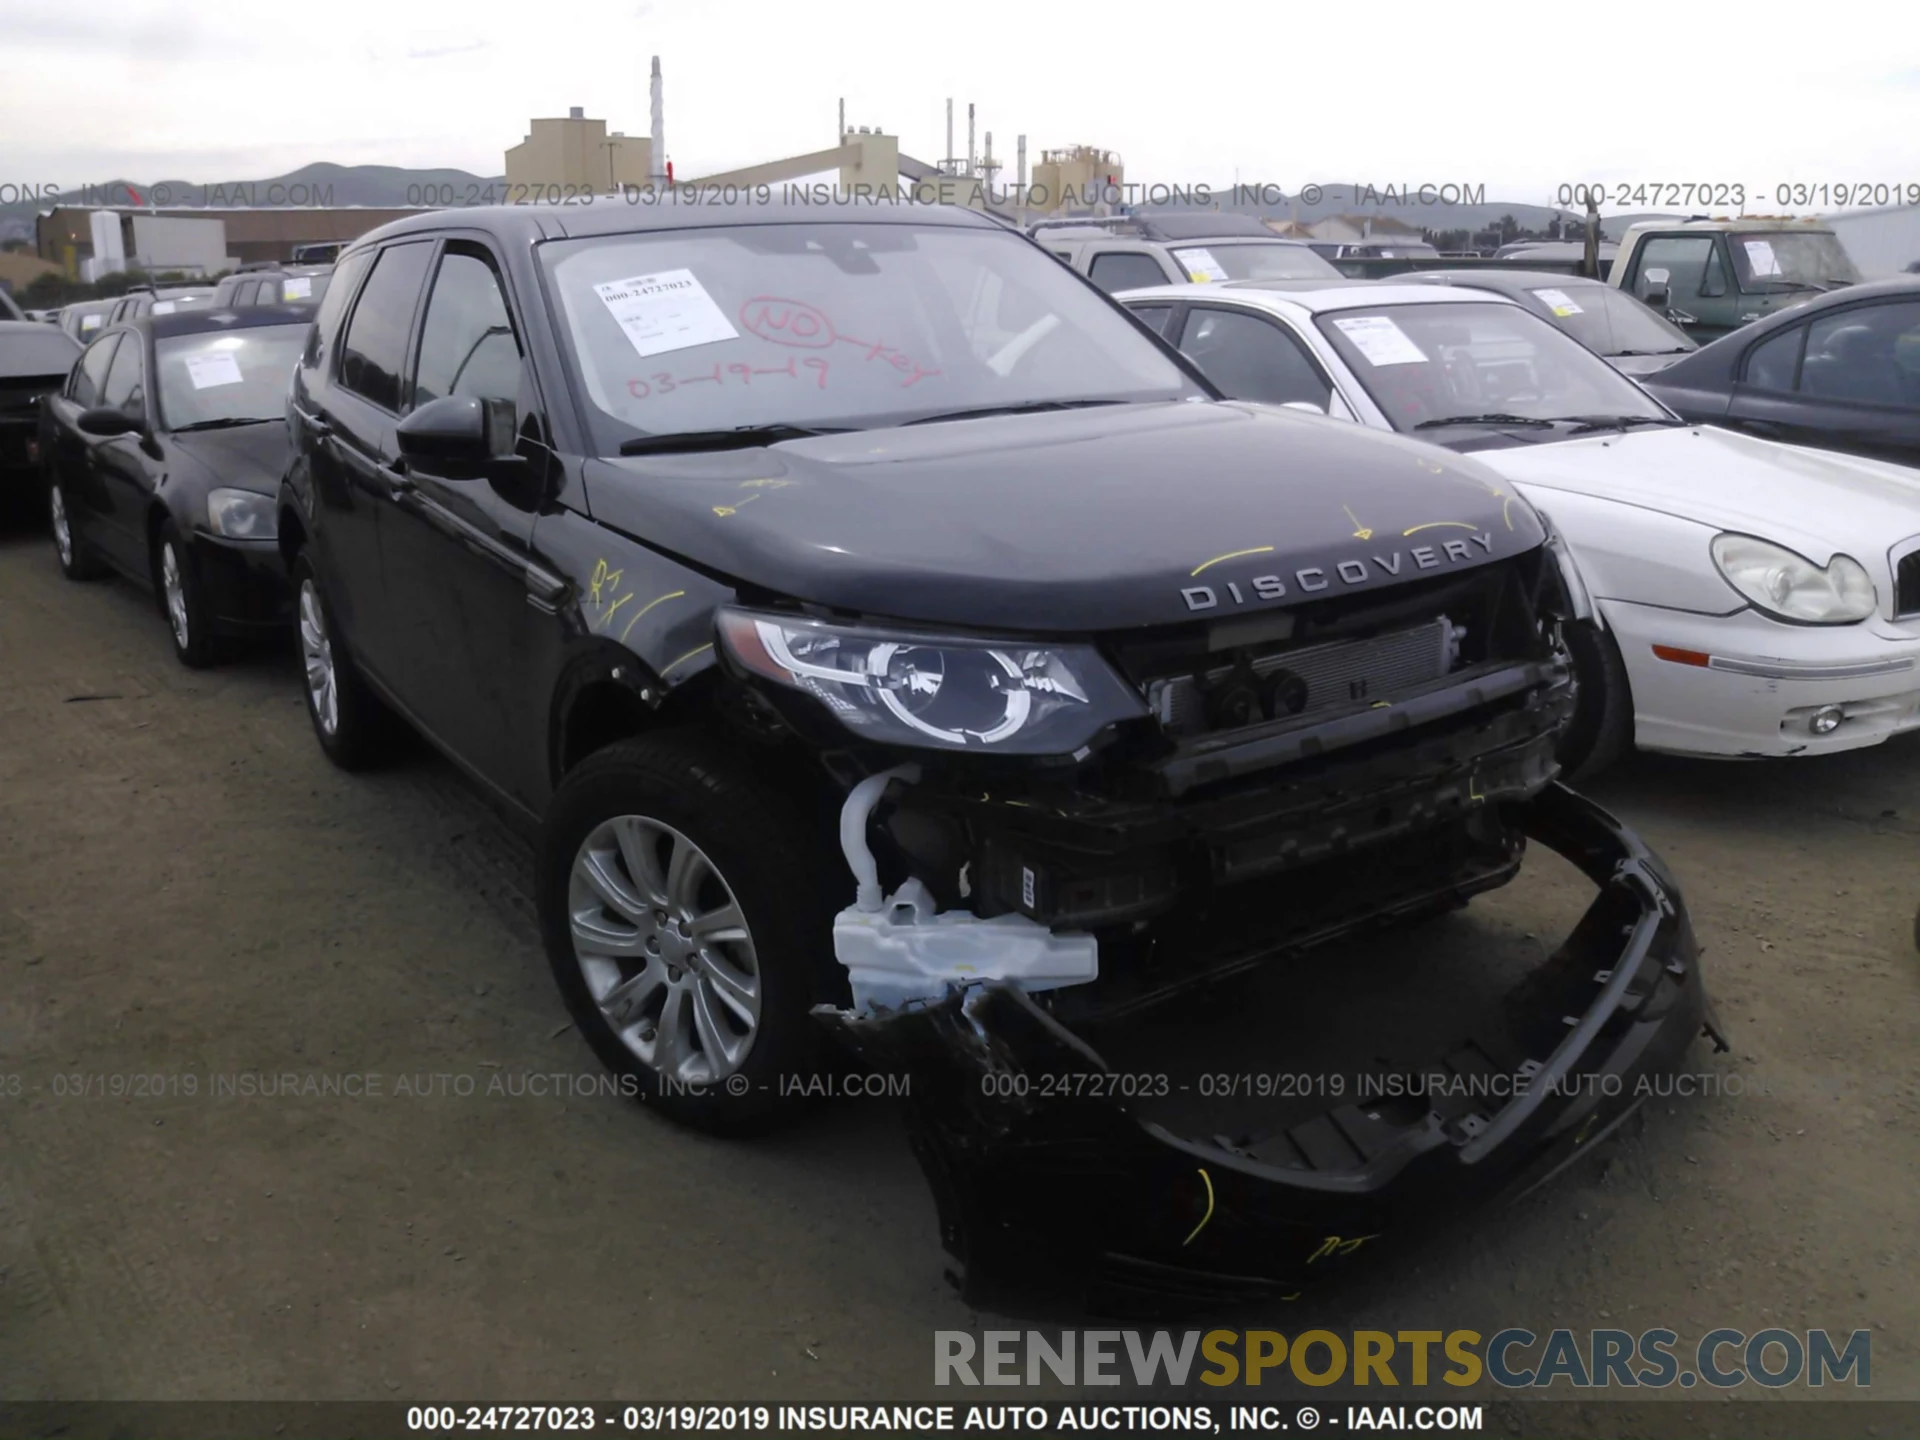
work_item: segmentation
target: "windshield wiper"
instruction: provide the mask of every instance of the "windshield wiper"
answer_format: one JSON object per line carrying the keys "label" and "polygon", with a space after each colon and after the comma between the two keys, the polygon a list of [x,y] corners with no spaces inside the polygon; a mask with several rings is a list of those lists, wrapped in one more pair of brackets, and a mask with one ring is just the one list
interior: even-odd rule
{"label": "windshield wiper", "polygon": [[227,418],[207,420],[174,427],[170,433],[179,434],[271,423],[285,417]]}
{"label": "windshield wiper", "polygon": [[679,451],[708,451],[765,446],[792,440],[830,434],[847,433],[848,427],[809,427],[786,423],[743,426],[728,430],[699,430],[648,435],[631,438],[621,443],[618,452],[622,456]]}
{"label": "windshield wiper", "polygon": [[1555,422],[1551,420],[1497,412],[1493,413],[1444,417],[1419,422],[1411,428],[1415,430],[1467,425],[1519,426],[1539,428],[1552,426]]}
{"label": "windshield wiper", "polygon": [[1614,358],[1632,358],[1691,353],[1691,347],[1675,347],[1667,350],[1644,350],[1630,349],[1611,352]]}
{"label": "windshield wiper", "polygon": [[905,426],[978,418],[1124,404],[1129,402],[1116,399],[1076,399],[986,406],[942,412],[902,422]]}
{"label": "windshield wiper", "polygon": [[1636,426],[1653,426],[1668,427],[1686,425],[1686,421],[1662,416],[1652,416],[1602,415],[1598,416],[1577,416],[1559,417],[1563,422],[1572,423],[1574,427],[1569,434],[1579,434],[1610,429],[1624,430]]}

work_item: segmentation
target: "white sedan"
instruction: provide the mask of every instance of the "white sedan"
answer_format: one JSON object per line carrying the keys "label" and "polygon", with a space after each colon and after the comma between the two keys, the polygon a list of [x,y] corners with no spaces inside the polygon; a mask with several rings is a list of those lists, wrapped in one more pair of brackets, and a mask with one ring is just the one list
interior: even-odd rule
{"label": "white sedan", "polygon": [[1582,695],[1562,761],[1575,775],[1594,773],[1630,743],[1650,750],[1725,757],[1793,756],[1864,747],[1920,725],[1920,471],[1689,425],[1545,319],[1489,293],[1400,283],[1226,283],[1133,290],[1116,297],[1232,397],[1304,408],[1429,440],[1496,469],[1561,532],[1591,593],[1594,621],[1570,634]]}

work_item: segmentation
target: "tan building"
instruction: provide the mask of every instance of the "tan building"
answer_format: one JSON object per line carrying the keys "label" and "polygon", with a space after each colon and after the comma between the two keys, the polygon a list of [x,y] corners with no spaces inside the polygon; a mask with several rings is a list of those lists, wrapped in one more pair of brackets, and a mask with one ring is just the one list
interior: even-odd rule
{"label": "tan building", "polygon": [[0,286],[8,289],[17,296],[22,293],[36,280],[45,275],[59,276],[62,272],[57,264],[38,258],[24,250],[0,251]]}
{"label": "tan building", "polygon": [[598,193],[626,186],[645,187],[651,175],[651,139],[629,136],[617,131],[609,135],[605,121],[585,118],[582,107],[573,107],[566,118],[530,120],[528,137],[505,152],[505,182],[511,193],[516,187],[557,187],[576,194],[586,189]]}
{"label": "tan building", "polygon": [[1088,213],[1103,209],[1111,210],[1126,202],[1124,166],[1117,153],[1091,146],[1080,145],[1043,152],[1039,163],[1034,166],[1030,182],[1030,208],[1037,213]]}
{"label": "tan building", "polygon": [[36,248],[40,257],[58,265],[70,280],[80,278],[82,262],[92,256],[90,217],[96,209],[109,209],[122,216],[126,255],[139,254],[133,235],[133,218],[148,217],[221,221],[224,225],[225,257],[236,263],[291,260],[295,244],[352,240],[396,218],[421,213],[426,207],[403,208],[349,207],[239,207],[229,208],[97,206],[59,206],[36,216]]}

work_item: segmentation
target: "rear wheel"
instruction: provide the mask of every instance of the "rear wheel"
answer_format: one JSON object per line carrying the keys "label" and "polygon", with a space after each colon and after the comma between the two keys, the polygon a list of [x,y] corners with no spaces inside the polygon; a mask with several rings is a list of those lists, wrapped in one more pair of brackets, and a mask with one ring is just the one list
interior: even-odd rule
{"label": "rear wheel", "polygon": [[296,599],[298,640],[305,676],[303,691],[309,716],[321,747],[335,764],[346,770],[365,769],[379,762],[390,750],[397,721],[360,674],[341,639],[310,558],[304,553],[297,555],[289,572]]}
{"label": "rear wheel", "polygon": [[539,852],[539,912],[550,965],[576,1025],[608,1069],[631,1080],[645,1100],[680,1122],[716,1134],[761,1131],[792,1111],[827,1061],[827,1036],[809,1011],[828,994],[834,878],[823,870],[821,836],[725,745],[677,732],[616,743],[590,757],[563,780],[547,815]]}
{"label": "rear wheel", "polygon": [[49,521],[62,574],[71,581],[81,582],[97,579],[105,573],[105,567],[87,546],[75,526],[60,483],[56,480],[49,488]]}
{"label": "rear wheel", "polygon": [[1618,647],[1610,634],[1595,623],[1578,622],[1568,625],[1565,638],[1574,663],[1577,691],[1574,718],[1561,740],[1557,754],[1564,779],[1571,783],[1583,783],[1602,773],[1632,747],[1634,715],[1630,684]]}

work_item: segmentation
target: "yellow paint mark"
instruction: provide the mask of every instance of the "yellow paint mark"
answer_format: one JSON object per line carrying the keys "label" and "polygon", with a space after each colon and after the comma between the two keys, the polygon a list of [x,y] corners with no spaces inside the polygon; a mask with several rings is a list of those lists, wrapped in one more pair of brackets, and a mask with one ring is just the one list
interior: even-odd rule
{"label": "yellow paint mark", "polygon": [[1307,1263],[1311,1264],[1320,1259],[1332,1256],[1350,1254],[1371,1238],[1379,1238],[1378,1233],[1347,1239],[1334,1235],[1327,1236],[1321,1246],[1309,1259]]}
{"label": "yellow paint mark", "polygon": [[589,603],[602,604],[603,591],[610,589],[617,589],[624,572],[610,570],[605,559],[597,559],[589,583]]}
{"label": "yellow paint mark", "polygon": [[1373,702],[1371,708],[1391,708],[1392,702],[1382,701]]}
{"label": "yellow paint mark", "polygon": [[1364,540],[1370,539],[1374,533],[1372,529],[1363,525],[1357,516],[1347,507],[1343,505],[1343,510],[1351,522],[1357,527],[1353,533],[1355,537]]}
{"label": "yellow paint mark", "polygon": [[649,602],[633,616],[629,620],[620,637],[623,644],[634,625],[652,609],[658,605],[672,599],[685,597],[685,591],[675,591],[663,595]]}
{"label": "yellow paint mark", "polygon": [[1207,1207],[1205,1213],[1193,1230],[1183,1242],[1183,1246],[1190,1245],[1210,1221],[1215,1211],[1215,1193],[1208,1173],[1203,1167],[1198,1172],[1205,1186],[1207,1199]]}
{"label": "yellow paint mark", "polygon": [[1257,554],[1270,553],[1275,549],[1271,544],[1227,553],[1215,557],[1195,568],[1190,574],[1196,576],[1212,566],[1228,560]]}
{"label": "yellow paint mark", "polygon": [[1503,501],[1502,516],[1507,529],[1512,532],[1513,526],[1510,514],[1512,502],[1512,497],[1504,497]]}
{"label": "yellow paint mark", "polygon": [[1472,531],[1477,531],[1479,526],[1465,522],[1430,522],[1415,526],[1403,531],[1403,536],[1410,536],[1420,531],[1433,528],[1462,528]]}
{"label": "yellow paint mark", "polygon": [[632,594],[623,595],[603,612],[598,623],[610,626],[611,620],[621,606],[634,598]]}
{"label": "yellow paint mark", "polygon": [[739,508],[761,497],[762,491],[747,496],[734,505],[719,505],[712,507],[713,511],[717,516],[726,517],[737,513]]}
{"label": "yellow paint mark", "polygon": [[711,641],[683,655],[666,666],[661,672],[663,677],[668,673],[682,664],[713,648]]}
{"label": "yellow paint mark", "polygon": [[1477,771],[1470,776],[1469,785],[1470,800],[1477,801],[1484,801],[1486,797],[1478,791],[1477,782]]}

